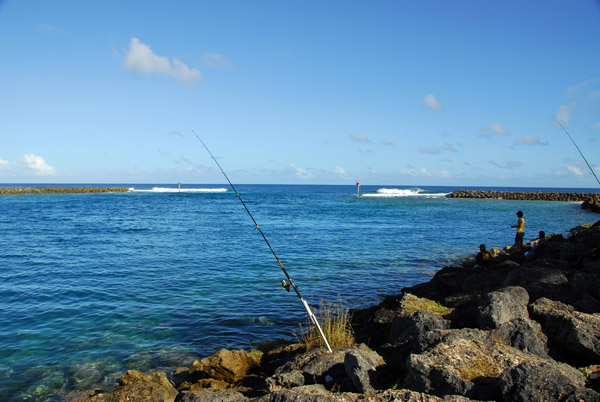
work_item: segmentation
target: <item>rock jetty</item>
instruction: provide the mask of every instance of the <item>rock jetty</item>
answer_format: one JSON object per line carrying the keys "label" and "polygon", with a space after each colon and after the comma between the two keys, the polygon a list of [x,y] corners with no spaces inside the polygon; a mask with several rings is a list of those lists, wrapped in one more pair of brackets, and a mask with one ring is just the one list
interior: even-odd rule
{"label": "rock jetty", "polygon": [[0,188],[0,194],[49,194],[72,193],[87,193],[128,192],[130,189],[121,187],[119,188],[86,187],[16,187],[14,188]]}
{"label": "rock jetty", "polygon": [[449,198],[466,198],[489,199],[522,200],[543,201],[582,202],[582,209],[600,213],[600,193],[549,192],[524,192],[502,191],[468,190],[458,190],[446,195]]}
{"label": "rock jetty", "polygon": [[600,221],[594,224],[571,229],[569,233],[549,235],[545,246],[527,250],[527,254],[510,249],[494,250],[492,262],[485,267],[477,265],[475,259],[465,260],[461,266],[449,266],[442,269],[428,282],[402,289],[400,294],[389,296],[379,305],[353,312],[352,325],[357,343],[353,346],[335,349],[331,355],[319,349],[308,350],[301,344],[280,341],[263,343],[255,350],[223,350],[170,374],[127,371],[113,391],[105,393],[96,390],[84,396],[72,394],[69,399],[91,402],[149,401],[180,402],[209,401],[301,402],[334,401],[403,401],[407,402],[530,401],[600,401]]}

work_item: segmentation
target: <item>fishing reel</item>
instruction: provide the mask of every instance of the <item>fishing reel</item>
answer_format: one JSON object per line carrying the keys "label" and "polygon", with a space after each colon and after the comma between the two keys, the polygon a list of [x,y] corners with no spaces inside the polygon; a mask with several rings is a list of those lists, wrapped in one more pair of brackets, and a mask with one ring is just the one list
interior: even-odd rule
{"label": "fishing reel", "polygon": [[282,279],[281,283],[283,287],[284,287],[287,292],[290,292],[290,285],[291,287],[290,283],[289,283],[284,279]]}

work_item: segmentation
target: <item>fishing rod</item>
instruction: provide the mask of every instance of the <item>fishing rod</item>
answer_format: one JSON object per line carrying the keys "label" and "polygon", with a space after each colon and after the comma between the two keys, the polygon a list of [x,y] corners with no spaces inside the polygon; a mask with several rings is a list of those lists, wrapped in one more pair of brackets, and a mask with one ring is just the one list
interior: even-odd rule
{"label": "fishing rod", "polygon": [[261,229],[245,203],[237,191],[235,187],[219,163],[210,150],[200,137],[192,130],[194,134],[204,147],[217,165],[227,180],[232,189],[250,217],[272,253],[287,278],[288,282],[284,279],[282,282],[283,287],[289,292],[291,286],[301,301],[311,321],[318,330],[329,353],[332,353],[332,350],[315,315],[314,315],[307,302],[303,298],[284,266],[269,242],[266,236]]}
{"label": "fishing rod", "polygon": [[596,175],[590,164],[589,164],[587,160],[580,149],[575,142],[564,126],[554,117],[554,119],[559,126],[560,126],[570,139],[578,151],[585,162],[598,183],[600,186],[600,181]]}

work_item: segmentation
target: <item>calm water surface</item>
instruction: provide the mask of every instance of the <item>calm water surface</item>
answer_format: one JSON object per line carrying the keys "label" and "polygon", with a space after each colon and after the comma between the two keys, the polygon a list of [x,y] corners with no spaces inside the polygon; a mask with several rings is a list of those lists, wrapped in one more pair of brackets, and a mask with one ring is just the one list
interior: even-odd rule
{"label": "calm water surface", "polygon": [[[279,284],[284,275],[234,193],[223,186],[184,186],[181,194],[172,186],[133,185],[135,192],[112,194],[41,194],[0,196],[0,401],[60,401],[68,392],[114,384],[126,369],[170,371],[223,348],[252,348],[265,339],[293,338],[299,323],[305,324],[304,310],[293,292],[288,294]],[[384,295],[400,293],[400,288],[427,280],[436,270],[477,252],[479,243],[501,248],[513,242],[517,209],[525,212],[527,240],[541,230],[552,233],[599,220],[598,214],[584,212],[577,203],[452,199],[442,196],[454,188],[362,187],[363,197],[357,198],[355,186],[295,186],[237,185],[240,194],[305,298],[311,303],[341,299],[353,307],[364,307],[381,301]]]}

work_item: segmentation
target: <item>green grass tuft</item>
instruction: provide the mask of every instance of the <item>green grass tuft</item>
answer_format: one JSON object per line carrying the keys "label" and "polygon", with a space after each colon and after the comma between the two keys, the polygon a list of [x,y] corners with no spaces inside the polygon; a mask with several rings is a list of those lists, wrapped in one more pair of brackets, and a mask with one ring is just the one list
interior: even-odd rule
{"label": "green grass tuft", "polygon": [[[335,304],[330,302],[324,303],[322,299],[319,304],[319,308],[315,310],[315,315],[331,348],[341,348],[353,345],[355,342],[354,333],[350,323],[350,318],[349,309],[340,298]],[[306,329],[300,325],[300,336],[296,335],[304,345],[307,351],[316,348],[324,348],[325,346],[318,329],[309,321]]]}

